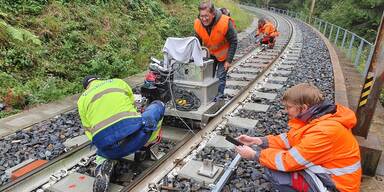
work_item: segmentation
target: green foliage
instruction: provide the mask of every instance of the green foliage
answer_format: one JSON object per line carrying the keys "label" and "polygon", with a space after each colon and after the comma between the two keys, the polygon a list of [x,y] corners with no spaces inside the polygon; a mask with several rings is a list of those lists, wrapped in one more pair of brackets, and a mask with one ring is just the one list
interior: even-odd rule
{"label": "green foliage", "polygon": [[46,4],[48,4],[48,0],[0,0],[1,9],[0,10],[6,12],[10,12],[16,14],[29,14],[36,15],[40,13],[44,9]]}
{"label": "green foliage", "polygon": [[[314,12],[314,16],[321,18],[331,23],[338,25],[351,31],[366,39],[371,42],[374,42],[384,8],[384,0],[342,0],[338,1],[332,0],[316,0]],[[266,6],[275,7],[309,14],[309,10],[312,0],[241,0],[241,2],[255,3],[260,6]]]}
{"label": "green foliage", "polygon": [[[53,101],[72,94],[82,91],[80,80],[85,76],[92,74],[98,75],[104,78],[122,78],[145,70],[150,56],[162,57],[162,47],[166,38],[172,36],[180,37],[193,35],[193,21],[198,14],[197,7],[199,0],[83,0],[32,0],[28,1],[22,0],[9,1],[5,0],[0,0],[1,5],[0,10],[0,101],[8,106],[6,111],[0,112],[0,117],[4,117],[31,105]],[[226,0],[219,5],[229,8],[240,30],[248,26],[251,21],[251,17],[238,8],[232,1]]]}
{"label": "green foliage", "polygon": [[160,57],[165,39],[170,36],[188,36],[193,34],[193,20],[197,14],[196,4],[197,0],[192,1],[176,0],[172,1],[146,0],[58,0],[51,1],[37,0],[26,1],[22,0],[10,1],[0,0],[0,102],[6,103],[8,107],[6,111],[0,112],[0,117],[12,114],[30,105],[48,102],[82,91],[80,80],[86,75],[95,74],[105,78],[122,78],[145,70],[150,56]]}
{"label": "green foliage", "polygon": [[[320,15],[320,17],[328,21],[337,25],[345,27],[348,29],[365,38],[370,42],[374,42],[379,25],[384,3],[378,1],[365,4],[354,0],[345,0],[333,4],[331,8],[323,11]],[[379,13],[374,9],[382,9]]]}
{"label": "green foliage", "polygon": [[0,19],[0,42],[3,42],[0,44],[6,44],[10,43],[23,44],[28,42],[29,41],[33,44],[38,46],[41,45],[41,41],[39,40],[37,36],[36,36],[32,33],[24,29],[19,29],[12,26],[6,23],[4,20]]}

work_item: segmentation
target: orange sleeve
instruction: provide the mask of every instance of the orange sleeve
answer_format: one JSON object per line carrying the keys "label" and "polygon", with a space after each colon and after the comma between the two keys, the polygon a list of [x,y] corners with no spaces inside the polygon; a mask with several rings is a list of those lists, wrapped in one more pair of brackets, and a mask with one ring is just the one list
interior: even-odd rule
{"label": "orange sleeve", "polygon": [[283,149],[287,149],[291,148],[289,141],[287,137],[287,133],[283,133],[274,137],[273,135],[267,136],[268,146],[270,148]]}
{"label": "orange sleeve", "polygon": [[275,170],[287,172],[301,170],[312,166],[321,164],[324,162],[332,160],[332,143],[329,135],[325,134],[320,131],[315,131],[304,136],[304,137],[299,144],[294,146],[288,150],[284,149],[270,148],[265,149],[260,152],[259,160],[262,165]]}
{"label": "orange sleeve", "polygon": [[265,32],[265,36],[266,34],[267,36],[274,32],[274,27],[270,25],[266,25],[265,28],[264,32],[265,30],[264,34]]}

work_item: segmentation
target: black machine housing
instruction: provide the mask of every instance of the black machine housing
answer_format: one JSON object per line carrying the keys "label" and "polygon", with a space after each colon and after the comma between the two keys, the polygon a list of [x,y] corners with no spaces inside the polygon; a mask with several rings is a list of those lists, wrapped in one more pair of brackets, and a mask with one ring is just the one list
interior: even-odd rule
{"label": "black machine housing", "polygon": [[173,80],[173,75],[171,71],[167,70],[162,67],[162,63],[156,63],[158,62],[152,60],[152,63],[150,64],[149,71],[145,78],[144,84],[141,87],[141,95],[146,98],[148,103],[150,103],[155,100],[160,100],[165,103],[169,102],[171,99],[171,91],[170,87]]}

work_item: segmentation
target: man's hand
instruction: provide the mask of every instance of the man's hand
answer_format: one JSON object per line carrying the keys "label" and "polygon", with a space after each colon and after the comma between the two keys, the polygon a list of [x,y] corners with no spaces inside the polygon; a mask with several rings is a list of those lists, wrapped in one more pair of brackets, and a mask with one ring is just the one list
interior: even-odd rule
{"label": "man's hand", "polygon": [[258,137],[252,137],[245,135],[240,135],[240,136],[235,139],[237,139],[244,144],[249,146],[252,145],[260,145],[262,144],[262,140]]}
{"label": "man's hand", "polygon": [[256,150],[255,152],[251,147],[247,146],[236,146],[235,149],[238,154],[239,152],[239,154],[241,157],[246,159],[249,160],[255,159],[256,154]]}
{"label": "man's hand", "polygon": [[224,69],[227,71],[231,66],[231,64],[227,61],[225,61],[224,65]]}

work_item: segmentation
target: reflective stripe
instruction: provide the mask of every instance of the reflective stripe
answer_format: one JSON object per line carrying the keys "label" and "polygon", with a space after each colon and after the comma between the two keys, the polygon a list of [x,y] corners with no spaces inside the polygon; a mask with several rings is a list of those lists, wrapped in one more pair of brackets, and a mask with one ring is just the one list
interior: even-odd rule
{"label": "reflective stripe", "polygon": [[314,183],[316,186],[318,190],[318,191],[323,192],[327,192],[327,188],[326,188],[321,180],[311,171],[307,169],[303,170],[310,176],[313,182],[311,183]]}
{"label": "reflective stripe", "polygon": [[275,157],[275,162],[277,169],[277,170],[281,171],[285,171],[285,170],[282,159],[282,154],[283,152],[282,151],[278,153]]}
{"label": "reflective stripe", "polygon": [[339,168],[326,168],[322,166],[313,164],[313,163],[308,161],[299,153],[297,149],[293,147],[288,151],[298,164],[299,164],[306,167],[310,170],[315,173],[323,173],[332,174],[338,176],[349,174],[353,173],[360,169],[361,167],[360,161],[358,161],[352,165]]}
{"label": "reflective stripe", "polygon": [[328,169],[331,173],[337,176],[345,175],[346,174],[350,174],[355,172],[361,168],[360,160],[359,162],[358,160],[355,164],[341,168],[334,168]]}
{"label": "reflective stripe", "polygon": [[83,127],[86,131],[90,132],[91,128],[89,127],[88,127],[83,126]]}
{"label": "reflective stripe", "polygon": [[284,134],[280,134],[280,137],[283,141],[285,145],[286,149],[290,149],[291,147],[288,140],[287,135],[287,133],[282,133]]}
{"label": "reflective stripe", "polygon": [[93,134],[97,132],[100,129],[112,123],[125,117],[139,116],[140,114],[136,112],[123,112],[116,114],[100,122],[94,126],[93,127],[90,131]]}
{"label": "reflective stripe", "polygon": [[309,167],[315,165],[305,159],[304,158],[298,151],[295,147],[294,147],[287,151],[291,154],[291,155],[296,161],[299,164],[303,166]]}
{"label": "reflective stripe", "polygon": [[91,102],[89,103],[92,103],[103,96],[103,95],[114,92],[126,93],[127,92],[123,89],[119,88],[108,88],[110,89],[106,89],[102,91],[99,93],[95,94],[92,98]]}
{"label": "reflective stripe", "polygon": [[313,165],[313,166],[308,167],[308,169],[315,173],[319,173],[320,175],[320,173],[331,174],[327,169],[321,166],[317,165]]}

